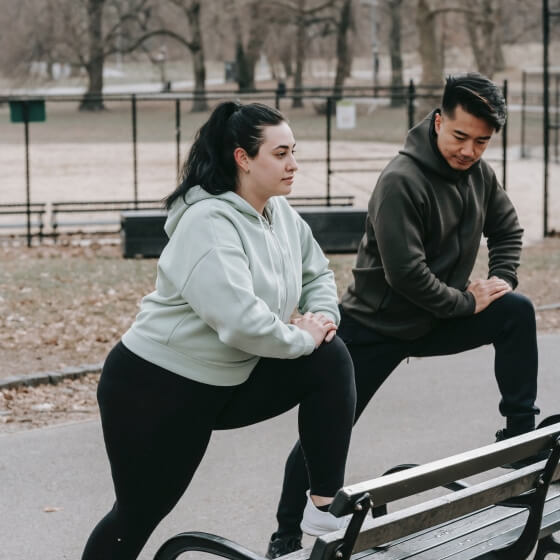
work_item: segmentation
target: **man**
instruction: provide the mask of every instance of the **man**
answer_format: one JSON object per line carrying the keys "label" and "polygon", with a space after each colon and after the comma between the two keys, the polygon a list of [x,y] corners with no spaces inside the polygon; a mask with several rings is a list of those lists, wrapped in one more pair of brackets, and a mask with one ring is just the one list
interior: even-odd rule
{"label": "man", "polygon": [[[534,430],[536,413],[537,361],[536,323],[533,305],[527,298],[514,292],[521,250],[522,232],[513,206],[489,165],[481,158],[494,132],[498,132],[507,119],[505,101],[497,86],[478,73],[447,78],[441,105],[409,132],[404,147],[382,172],[369,202],[365,235],[359,247],[352,282],[341,301],[342,318],[338,333],[347,344],[354,361],[357,391],[356,421],[377,390],[402,360],[408,357],[449,355],[492,343],[495,349],[495,373],[501,395],[499,410],[506,419],[506,427],[496,434],[498,440]],[[272,536],[267,556],[274,558],[301,548],[300,519],[306,500],[305,491],[308,487],[302,452],[297,443],[287,461],[282,494],[277,513],[279,528]],[[489,273],[487,279],[470,280],[482,235],[486,237],[489,250]]]}

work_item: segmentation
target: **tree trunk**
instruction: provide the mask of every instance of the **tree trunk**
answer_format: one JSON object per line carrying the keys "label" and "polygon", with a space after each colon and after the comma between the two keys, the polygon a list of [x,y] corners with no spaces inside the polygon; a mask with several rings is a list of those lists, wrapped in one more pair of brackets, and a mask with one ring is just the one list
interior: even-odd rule
{"label": "tree trunk", "polygon": [[293,52],[292,43],[282,45],[279,55],[280,63],[284,69],[284,73],[286,78],[290,78],[294,75],[293,64]]}
{"label": "tree trunk", "polygon": [[300,108],[304,106],[301,94],[303,86],[303,74],[305,61],[306,41],[306,24],[304,16],[305,4],[305,0],[299,0],[298,5],[298,13],[296,35],[296,68],[294,78],[294,89],[295,91],[292,103],[292,108]]}
{"label": "tree trunk", "polygon": [[205,82],[206,76],[204,50],[200,22],[200,12],[201,4],[200,0],[192,0],[187,11],[188,20],[191,31],[191,44],[190,48],[193,61],[193,71],[195,84],[194,91],[195,98],[192,107],[192,112],[203,112],[208,110],[208,106],[206,96]]}
{"label": "tree trunk", "polygon": [[87,0],[87,7],[89,48],[89,55],[86,67],[88,75],[88,88],[81,102],[79,109],[82,111],[96,111],[104,109],[102,95],[103,83],[104,48],[102,33],[102,19],[104,4],[105,0]]}
{"label": "tree trunk", "polygon": [[401,44],[401,8],[402,0],[389,0],[390,20],[389,47],[390,51],[391,73],[391,107],[402,107],[405,103],[405,96],[403,76],[403,66]]}
{"label": "tree trunk", "polygon": [[255,67],[261,52],[266,35],[267,27],[265,21],[261,21],[261,4],[259,0],[253,0],[249,7],[249,40],[245,49],[239,18],[232,3],[234,14],[232,18],[232,25],[236,33],[236,44],[235,48],[236,52],[235,58],[236,62],[236,78],[239,92],[251,92],[255,90]]}
{"label": "tree trunk", "polygon": [[[267,28],[268,28],[266,18],[264,18],[262,10],[263,4],[260,0],[254,0],[250,6],[250,22],[249,37],[246,50],[246,61],[245,68],[246,76],[245,91],[255,91],[255,69],[261,53],[266,38]],[[240,91],[243,91],[240,85]]]}
{"label": "tree trunk", "polygon": [[236,78],[238,85],[238,91],[243,92],[254,91],[254,75],[247,58],[241,36],[236,41],[236,54],[235,58],[236,62]]}
{"label": "tree trunk", "polygon": [[499,72],[505,70],[506,64],[503,49],[503,0],[497,0],[495,34],[494,51],[495,54],[494,59],[494,71]]}
{"label": "tree trunk", "polygon": [[[422,69],[421,80],[421,84],[427,86],[440,85],[442,81],[443,71],[443,67],[440,50],[438,46],[435,23],[435,13],[427,0],[418,0],[417,7],[416,21],[419,37],[419,51]],[[427,95],[426,97],[420,97],[417,106],[417,116],[421,119],[434,108],[435,97]]]}
{"label": "tree trunk", "polygon": [[501,3],[494,0],[479,0],[478,6],[479,17],[467,17],[467,28],[474,56],[478,71],[489,78],[492,78],[498,67],[503,70],[504,62],[501,40],[500,26],[501,14]]}
{"label": "tree trunk", "polygon": [[342,96],[344,83],[345,79],[348,74],[348,68],[351,62],[351,53],[348,42],[348,36],[352,23],[352,0],[344,0],[340,14],[340,18],[338,22],[337,31],[337,66],[334,87],[334,97],[339,100]]}
{"label": "tree trunk", "polygon": [[492,8],[489,2],[483,0],[475,5],[475,9],[478,13],[478,17],[466,16],[468,33],[476,65],[479,72],[488,77],[491,77],[493,73],[493,53],[487,52],[491,41],[490,37],[493,35],[494,23],[491,18],[487,17],[491,14]]}

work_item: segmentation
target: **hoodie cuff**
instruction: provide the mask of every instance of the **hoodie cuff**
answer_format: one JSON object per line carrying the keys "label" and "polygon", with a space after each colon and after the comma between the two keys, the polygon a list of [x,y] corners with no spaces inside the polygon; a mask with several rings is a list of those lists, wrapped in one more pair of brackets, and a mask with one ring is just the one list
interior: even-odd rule
{"label": "hoodie cuff", "polygon": [[308,355],[312,353],[316,348],[315,342],[311,334],[305,330],[301,329],[301,331],[304,337],[304,350],[303,354]]}

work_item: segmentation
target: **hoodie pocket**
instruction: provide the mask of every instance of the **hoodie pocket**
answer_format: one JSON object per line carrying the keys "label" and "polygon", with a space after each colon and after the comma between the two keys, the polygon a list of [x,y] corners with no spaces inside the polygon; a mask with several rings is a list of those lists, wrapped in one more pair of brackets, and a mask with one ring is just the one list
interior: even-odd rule
{"label": "hoodie pocket", "polygon": [[357,297],[366,304],[371,311],[375,312],[382,308],[384,302],[390,290],[390,288],[385,279],[383,268],[380,267],[376,268],[354,268],[354,289],[352,290]]}

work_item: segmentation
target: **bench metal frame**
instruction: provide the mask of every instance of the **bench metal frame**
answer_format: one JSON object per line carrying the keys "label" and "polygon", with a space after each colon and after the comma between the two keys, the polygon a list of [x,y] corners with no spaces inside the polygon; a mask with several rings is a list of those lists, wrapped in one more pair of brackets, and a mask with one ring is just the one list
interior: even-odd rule
{"label": "bench metal frame", "polygon": [[[127,200],[118,200],[114,201],[81,201],[53,202],[51,206],[51,217],[50,224],[52,231],[51,235],[56,239],[60,233],[60,228],[77,227],[87,228],[90,233],[98,233],[96,232],[91,232],[91,226],[119,226],[120,222],[120,212],[131,210],[161,210],[163,205],[162,200],[139,200],[135,201]],[[60,221],[59,216],[64,214],[69,214],[77,217],[72,220]],[[104,218],[91,219],[91,216],[84,218],[84,214],[88,215],[93,214],[107,216]],[[65,234],[82,233],[85,229],[64,231]],[[114,233],[118,233],[120,228],[115,228]],[[108,233],[107,230],[99,233]],[[81,215],[82,219],[76,219]]]}
{"label": "bench metal frame", "polygon": [[[543,421],[540,428],[533,432],[424,465],[400,465],[381,477],[342,488],[335,497],[329,511],[338,517],[353,515],[346,530],[336,531],[317,538],[312,548],[298,551],[286,556],[284,560],[348,560],[352,557],[371,560],[394,560],[416,557],[435,559],[446,558],[457,560],[521,560],[527,558],[537,544],[535,560],[543,560],[547,554],[560,552],[560,544],[552,534],[560,529],[560,483],[556,483],[560,478],[560,424]],[[174,536],[163,544],[153,560],[175,560],[180,554],[190,551],[202,551],[234,560],[264,560],[262,556],[230,540],[206,533],[188,532]],[[543,452],[550,451],[549,459],[516,470],[512,470],[471,486],[459,479],[470,477]],[[442,486],[450,489],[452,493],[386,514],[386,504]],[[457,536],[466,539],[459,548],[453,541]],[[450,533],[450,538],[440,538]]]}

